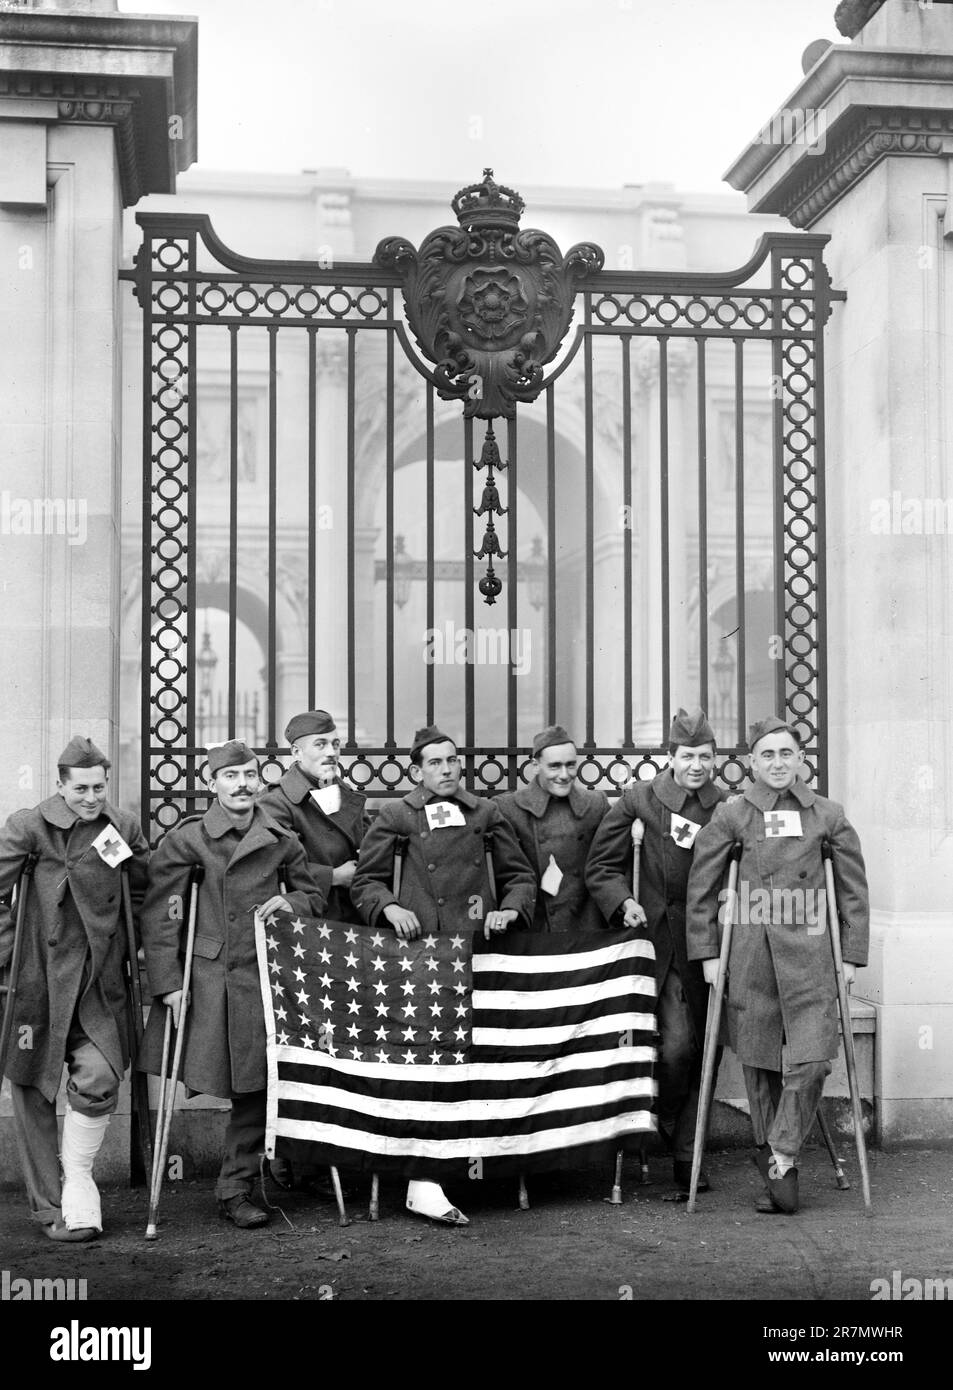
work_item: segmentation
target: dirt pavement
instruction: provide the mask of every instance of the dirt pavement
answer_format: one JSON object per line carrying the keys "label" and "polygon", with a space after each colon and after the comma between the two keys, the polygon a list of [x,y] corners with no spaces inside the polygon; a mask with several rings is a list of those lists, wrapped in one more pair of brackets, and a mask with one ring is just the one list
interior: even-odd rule
{"label": "dirt pavement", "polygon": [[[21,1196],[10,1189],[0,1192],[0,1264],[15,1277],[86,1279],[88,1300],[333,1300],[338,1301],[473,1300],[865,1300],[873,1313],[884,1306],[872,1301],[872,1281],[914,1278],[941,1295],[953,1296],[953,1155],[948,1150],[871,1153],[874,1215],[864,1219],[858,1184],[849,1192],[837,1191],[825,1155],[812,1149],[801,1165],[802,1210],[796,1217],[757,1215],[752,1206],[759,1187],[755,1168],[743,1151],[714,1154],[709,1162],[714,1191],[699,1198],[697,1215],[665,1199],[673,1193],[664,1159],[653,1160],[651,1186],[637,1187],[627,1166],[624,1206],[608,1206],[609,1175],[591,1170],[539,1176],[530,1180],[531,1211],[517,1210],[515,1182],[458,1184],[451,1193],[472,1219],[468,1229],[443,1229],[404,1212],[402,1184],[395,1180],[382,1184],[382,1219],[375,1225],[366,1220],[366,1182],[355,1184],[349,1206],[354,1223],[341,1230],[333,1205],[319,1198],[267,1189],[292,1224],[277,1214],[266,1230],[240,1233],[217,1216],[210,1181],[166,1185],[159,1240],[144,1241],[146,1199],[142,1190],[104,1190],[106,1233],[90,1246],[53,1246],[29,1222]],[[944,1289],[926,1280],[951,1280]]]}

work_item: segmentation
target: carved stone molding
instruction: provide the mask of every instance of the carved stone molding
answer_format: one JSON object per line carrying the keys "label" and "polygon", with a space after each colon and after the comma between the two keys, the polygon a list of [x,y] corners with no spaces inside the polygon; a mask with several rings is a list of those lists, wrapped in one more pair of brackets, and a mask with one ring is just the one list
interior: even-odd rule
{"label": "carved stone molding", "polygon": [[150,192],[174,193],[176,173],[192,165],[196,152],[196,95],[197,21],[126,14],[99,5],[87,9],[0,7],[0,118],[5,97],[15,103],[19,120],[35,111],[38,120],[114,127],[122,202],[128,207]]}
{"label": "carved stone molding", "polygon": [[808,175],[792,183],[779,200],[778,211],[798,227],[808,227],[883,158],[891,155],[910,156],[936,156],[948,149],[953,130],[953,113],[924,113],[898,108],[867,108],[856,113],[848,129],[831,140],[825,154],[816,158]]}

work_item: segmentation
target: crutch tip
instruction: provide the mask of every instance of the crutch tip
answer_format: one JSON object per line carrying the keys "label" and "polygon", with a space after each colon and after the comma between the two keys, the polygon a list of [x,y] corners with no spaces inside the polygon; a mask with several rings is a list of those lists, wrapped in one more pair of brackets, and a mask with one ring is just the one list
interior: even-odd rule
{"label": "crutch tip", "polygon": [[343,1228],[348,1227],[351,1223],[350,1218],[344,1216],[340,1216],[338,1222],[339,1227]]}
{"label": "crutch tip", "polygon": [[621,1189],[618,1187],[613,1187],[611,1195],[604,1199],[607,1204],[619,1206],[622,1205],[622,1200]]}
{"label": "crutch tip", "polygon": [[145,1239],[150,1241],[158,1239],[158,1234],[156,1226],[154,1223],[150,1223],[147,1227],[145,1234]]}

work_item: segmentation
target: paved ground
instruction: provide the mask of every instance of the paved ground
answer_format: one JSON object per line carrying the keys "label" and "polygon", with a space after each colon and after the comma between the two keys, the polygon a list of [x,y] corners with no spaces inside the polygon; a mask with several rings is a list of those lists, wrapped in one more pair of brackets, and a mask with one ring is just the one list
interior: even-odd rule
{"label": "paved ground", "polygon": [[[427,1223],[402,1210],[403,1186],[394,1180],[382,1186],[382,1221],[373,1225],[366,1220],[366,1184],[355,1187],[350,1205],[353,1224],[342,1230],[330,1202],[268,1188],[287,1213],[261,1232],[239,1232],[217,1217],[210,1182],[169,1184],[163,1195],[160,1239],[145,1242],[145,1193],[116,1188],[103,1193],[107,1229],[101,1241],[88,1246],[54,1246],[32,1227],[18,1192],[0,1192],[3,1269],[25,1278],[86,1278],[89,1300],[323,1300],[352,1301],[457,1300],[846,1300],[870,1303],[882,1280],[917,1279],[930,1291],[953,1298],[953,1155],[948,1151],[871,1153],[873,1216],[865,1219],[858,1185],[848,1193],[837,1190],[824,1154],[813,1149],[801,1166],[802,1211],[795,1217],[757,1215],[752,1206],[759,1180],[745,1152],[718,1153],[709,1160],[714,1190],[700,1199],[696,1215],[665,1199],[673,1193],[662,1158],[653,1161],[653,1184],[636,1188],[627,1169],[625,1204],[614,1208],[603,1201],[610,1185],[600,1171],[540,1176],[530,1181],[531,1211],[517,1210],[515,1184],[463,1183],[452,1194],[472,1219],[467,1229],[449,1229]],[[951,1280],[944,1288],[926,1280]]]}

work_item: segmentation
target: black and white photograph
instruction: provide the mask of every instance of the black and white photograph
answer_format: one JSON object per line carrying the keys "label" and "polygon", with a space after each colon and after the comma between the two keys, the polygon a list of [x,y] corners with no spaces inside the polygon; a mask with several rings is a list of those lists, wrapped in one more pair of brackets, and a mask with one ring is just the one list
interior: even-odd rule
{"label": "black and white photograph", "polygon": [[[357,1326],[341,1304],[428,1304],[495,1303],[639,1303],[639,1366],[756,1372],[792,1363],[928,1370],[944,1314],[907,1304],[953,1302],[953,0],[270,0],[0,0],[0,1300],[6,1345],[26,1363],[173,1374],[192,1335],[218,1375],[314,1369],[295,1305],[321,1302],[320,1338]],[[440,1336],[464,1335],[450,1306]]]}

